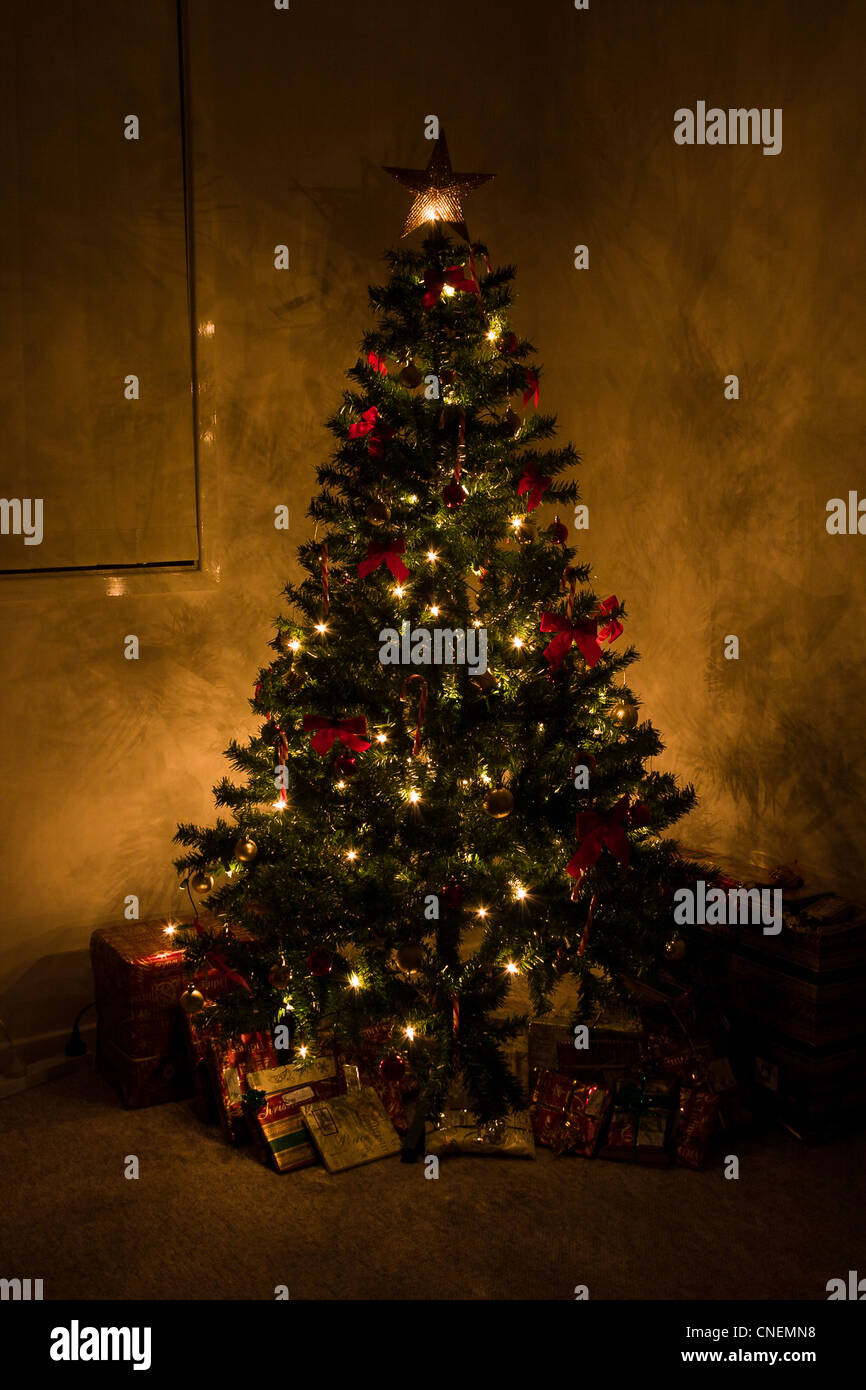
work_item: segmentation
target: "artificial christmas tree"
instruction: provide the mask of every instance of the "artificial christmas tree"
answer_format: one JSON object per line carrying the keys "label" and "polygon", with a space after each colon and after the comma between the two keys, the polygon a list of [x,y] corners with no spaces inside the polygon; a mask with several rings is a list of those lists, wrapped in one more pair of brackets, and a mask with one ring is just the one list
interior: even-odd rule
{"label": "artificial christmas tree", "polygon": [[[692,806],[695,793],[645,766],[663,747],[623,681],[637,653],[622,640],[625,607],[615,595],[599,600],[559,518],[578,500],[573,447],[548,448],[556,419],[538,411],[541,370],[510,320],[512,268],[492,266],[483,244],[460,249],[443,225],[465,226],[458,196],[482,176],[451,175],[444,140],[413,184],[431,230],[420,248],[391,252],[388,282],[369,291],[376,317],[331,426],[337,449],[318,471],[320,490],[310,505],[315,534],[298,549],[305,578],[285,588],[291,611],[278,621],[273,660],[259,673],[252,704],[264,721],[258,735],[227,750],[243,784],[222,780],[215,801],[232,814],[209,828],[180,826],[182,876],[215,875],[206,905],[226,926],[185,937],[190,976],[209,964],[231,978],[207,1013],[228,1034],[275,1027],[288,1057],[326,1046],[357,1057],[376,1029],[384,1080],[413,1082],[423,1113],[440,1112],[455,1081],[482,1121],[526,1105],[525,1092],[504,1061],[503,1046],[524,1021],[503,1013],[516,975],[526,976],[533,1007],[540,1012],[563,973],[579,977],[582,1019],[591,1023],[623,973],[639,977],[661,959],[673,934],[670,893],[698,874],[660,834]],[[539,507],[551,504],[558,514],[551,524],[538,524]]]}

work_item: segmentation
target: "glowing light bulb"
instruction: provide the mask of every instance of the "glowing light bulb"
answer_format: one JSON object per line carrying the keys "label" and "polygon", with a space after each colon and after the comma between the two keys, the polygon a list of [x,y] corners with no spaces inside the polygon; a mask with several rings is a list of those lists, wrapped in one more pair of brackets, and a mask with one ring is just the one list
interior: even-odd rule
{"label": "glowing light bulb", "polygon": [[493,342],[497,341],[498,335],[498,330],[492,327],[486,334],[488,341]]}
{"label": "glowing light bulb", "polygon": [[420,793],[415,789],[411,789],[408,794],[408,798],[410,802],[414,804],[420,801]]}
{"label": "glowing light bulb", "polygon": [[434,563],[438,560],[438,556],[437,552],[433,551],[427,551],[427,558],[430,563]]}
{"label": "glowing light bulb", "polygon": [[481,781],[486,784],[490,784],[491,780],[488,774],[482,772],[481,777]]}
{"label": "glowing light bulb", "polygon": [[516,649],[521,649],[524,644],[522,637],[516,636],[512,639],[513,645]]}
{"label": "glowing light bulb", "polygon": [[440,608],[436,605],[431,605],[430,610],[431,615],[435,617],[439,617]]}
{"label": "glowing light bulb", "polygon": [[485,918],[487,914],[487,909],[484,907],[479,907],[476,911],[476,915],[481,918]]}
{"label": "glowing light bulb", "polygon": [[455,293],[455,287],[447,284],[443,287],[443,291],[447,297],[452,297]]}
{"label": "glowing light bulb", "polygon": [[358,858],[356,850],[349,850],[346,854],[346,858],[350,861],[354,861]]}
{"label": "glowing light bulb", "polygon": [[404,591],[403,587],[399,585],[394,588],[394,593],[397,598],[400,599],[404,596]]}
{"label": "glowing light bulb", "polygon": [[168,924],[164,929],[164,934],[168,936],[172,936],[175,932],[177,928],[172,924]]}
{"label": "glowing light bulb", "polygon": [[413,1026],[410,1025],[405,1028],[405,1034],[406,1038],[410,1041],[414,1041],[416,1035],[415,1030]]}
{"label": "glowing light bulb", "polygon": [[473,625],[476,629],[477,628],[481,627],[481,620],[477,619],[476,619],[474,620],[473,621]]}
{"label": "glowing light bulb", "polygon": [[298,1048],[300,1058],[306,1058],[308,1054],[308,1050],[307,1046],[303,1045]]}
{"label": "glowing light bulb", "polygon": [[345,789],[346,783],[341,780],[336,785],[337,789]]}
{"label": "glowing light bulb", "polygon": [[294,653],[300,649],[301,644],[298,639],[293,639],[288,645],[290,650]]}
{"label": "glowing light bulb", "polygon": [[[286,803],[279,799],[273,803],[273,809],[279,811],[285,810]],[[229,870],[230,875],[234,870]]]}
{"label": "glowing light bulb", "polygon": [[416,504],[418,500],[417,495],[413,494],[408,497],[408,501],[412,504]]}
{"label": "glowing light bulb", "polygon": [[519,973],[519,969],[516,963],[512,962],[508,962],[505,967],[506,972],[510,974],[515,975]]}
{"label": "glowing light bulb", "polygon": [[383,733],[379,733],[375,736],[378,743],[383,744],[387,742],[387,735]]}
{"label": "glowing light bulb", "polygon": [[315,624],[315,631],[321,635],[327,632],[327,625],[323,623]]}
{"label": "glowing light bulb", "polygon": [[349,983],[351,987],[356,990],[360,988],[361,982],[360,978],[355,972],[350,976]]}
{"label": "glowing light bulb", "polygon": [[527,895],[527,889],[521,885],[515,885],[515,895],[517,899],[521,901],[525,899]]}
{"label": "glowing light bulb", "polygon": [[522,526],[522,518],[518,516],[514,516],[511,520],[512,527],[516,530]]}

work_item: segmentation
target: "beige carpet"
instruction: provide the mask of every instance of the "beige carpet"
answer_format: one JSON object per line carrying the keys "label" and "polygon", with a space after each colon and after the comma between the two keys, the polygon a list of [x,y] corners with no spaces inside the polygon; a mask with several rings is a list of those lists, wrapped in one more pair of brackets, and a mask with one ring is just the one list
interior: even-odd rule
{"label": "beige carpet", "polygon": [[[103,1080],[86,1070],[0,1103],[0,1171],[4,1197],[0,1219],[0,1277],[42,1277],[45,1298],[263,1299],[284,1283],[293,1299],[573,1299],[575,1285],[587,1284],[591,1299],[824,1299],[826,1281],[856,1267],[866,1274],[865,1134],[811,1150],[781,1132],[730,1147],[741,1156],[740,1180],[725,1180],[720,1163],[705,1172],[644,1169],[596,1160],[558,1159],[542,1151],[534,1163],[465,1157],[442,1160],[439,1181],[425,1180],[422,1165],[402,1165],[398,1157],[332,1177],[320,1166],[281,1176],[257,1164],[250,1150],[231,1150],[215,1128],[201,1127],[185,1102],[136,1112],[124,1112]],[[132,1153],[140,1159],[140,1179],[124,1179],[124,1159]]]}

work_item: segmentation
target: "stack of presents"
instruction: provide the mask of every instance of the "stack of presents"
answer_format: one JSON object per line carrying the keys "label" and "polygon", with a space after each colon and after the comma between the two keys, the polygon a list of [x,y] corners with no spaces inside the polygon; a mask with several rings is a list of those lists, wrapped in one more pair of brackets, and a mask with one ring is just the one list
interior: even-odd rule
{"label": "stack of presents", "polygon": [[[250,1144],[257,1156],[281,1173],[322,1161],[333,1172],[402,1151],[403,1159],[463,1152],[533,1158],[538,1146],[566,1155],[694,1169],[730,1151],[730,1140],[761,1124],[778,1122],[809,1143],[829,1137],[866,1115],[866,913],[828,893],[808,893],[802,886],[784,890],[783,931],[765,935],[760,924],[713,929],[721,967],[709,988],[684,987],[682,975],[662,972],[652,983],[629,981],[634,1009],[586,1029],[573,1027],[573,1000],[531,1025],[508,1044],[508,1060],[531,1101],[526,1112],[480,1127],[459,1095],[425,1132],[413,1118],[415,1095],[409,1075],[380,1064],[388,1038],[370,1027],[357,1051],[345,1057],[322,1037],[310,1058],[278,1054],[268,1032],[226,1038],[206,1027],[207,1011],[187,1017],[178,1005],[184,987],[183,958],[160,923],[131,923],[94,932],[91,944],[99,1020],[97,1064],[130,1108],[191,1097],[201,1121],[219,1124],[228,1144]],[[737,880],[748,888],[761,880],[745,875]]]}

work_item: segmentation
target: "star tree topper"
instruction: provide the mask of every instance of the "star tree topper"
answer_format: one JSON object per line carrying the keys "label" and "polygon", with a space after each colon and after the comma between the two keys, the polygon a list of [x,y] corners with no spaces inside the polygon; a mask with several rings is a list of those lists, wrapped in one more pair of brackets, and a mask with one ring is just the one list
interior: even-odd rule
{"label": "star tree topper", "polygon": [[406,235],[426,222],[440,221],[454,226],[466,242],[470,240],[460,199],[461,195],[472,191],[494,176],[489,174],[473,173],[458,173],[453,171],[444,132],[440,130],[426,170],[419,170],[384,166],[385,171],[393,176],[401,185],[410,189],[416,194],[406,219],[402,236]]}

